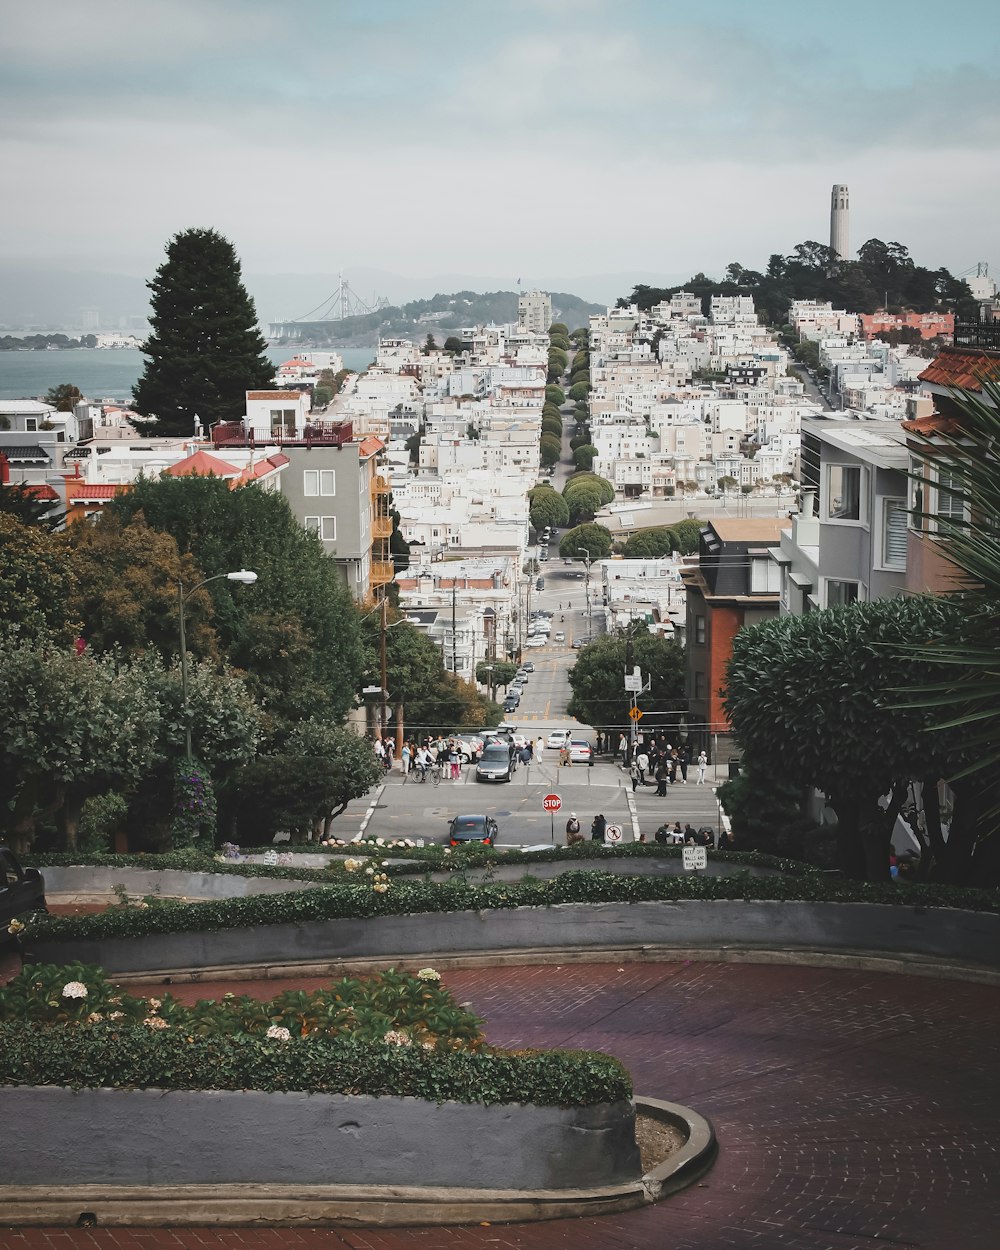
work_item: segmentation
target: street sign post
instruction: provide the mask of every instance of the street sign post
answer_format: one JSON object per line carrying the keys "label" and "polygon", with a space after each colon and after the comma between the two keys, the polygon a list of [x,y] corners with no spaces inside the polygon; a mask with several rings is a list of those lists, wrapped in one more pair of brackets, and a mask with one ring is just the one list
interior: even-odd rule
{"label": "street sign post", "polygon": [[542,802],[543,810],[550,812],[550,835],[553,846],[555,841],[554,832],[554,814],[561,809],[562,804],[560,795],[554,793],[550,793],[545,795]]}
{"label": "street sign post", "polygon": [[707,868],[707,848],[703,846],[683,846],[682,851],[682,866],[684,870],[701,870]]}
{"label": "street sign post", "polygon": [[632,707],[629,711],[629,717],[636,722],[643,716],[643,711],[637,707]]}
{"label": "street sign post", "polygon": [[613,824],[608,824],[605,829],[605,843],[611,845],[616,845],[622,841],[623,837],[623,831],[620,826]]}

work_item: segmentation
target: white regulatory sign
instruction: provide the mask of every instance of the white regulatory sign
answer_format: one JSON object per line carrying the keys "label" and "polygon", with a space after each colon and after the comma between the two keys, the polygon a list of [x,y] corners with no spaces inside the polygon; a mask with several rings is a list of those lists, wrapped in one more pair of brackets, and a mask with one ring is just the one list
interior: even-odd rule
{"label": "white regulatory sign", "polygon": [[278,861],[278,852],[272,849],[267,851],[266,851],[263,857],[263,864],[271,866],[277,865]]}
{"label": "white regulatory sign", "polygon": [[684,870],[694,870],[707,868],[707,848],[700,846],[683,846],[682,851],[682,865]]}
{"label": "white regulatory sign", "polygon": [[616,843],[622,840],[623,834],[621,827],[613,824],[608,824],[605,830],[605,841],[611,843]]}

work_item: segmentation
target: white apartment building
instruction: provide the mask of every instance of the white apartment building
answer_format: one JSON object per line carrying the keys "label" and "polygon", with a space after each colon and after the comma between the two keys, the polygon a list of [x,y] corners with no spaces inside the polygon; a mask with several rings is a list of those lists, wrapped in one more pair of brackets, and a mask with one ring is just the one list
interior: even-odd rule
{"label": "white apartment building", "polygon": [[551,298],[549,294],[536,289],[520,295],[518,301],[518,325],[532,333],[543,334],[547,332],[553,320]]}

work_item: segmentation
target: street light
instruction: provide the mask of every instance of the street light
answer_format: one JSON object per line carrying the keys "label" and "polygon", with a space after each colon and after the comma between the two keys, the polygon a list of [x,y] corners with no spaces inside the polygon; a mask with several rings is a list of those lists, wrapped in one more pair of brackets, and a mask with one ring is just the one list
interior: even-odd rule
{"label": "street light", "polygon": [[241,570],[217,575],[204,579],[189,590],[185,592],[184,584],[178,580],[179,629],[180,639],[182,686],[182,705],[185,727],[185,756],[189,763],[192,759],[192,738],[189,714],[188,687],[188,662],[187,658],[185,604],[194,593],[209,583],[215,580],[225,579],[247,585],[255,583],[258,579],[258,573],[248,570]]}

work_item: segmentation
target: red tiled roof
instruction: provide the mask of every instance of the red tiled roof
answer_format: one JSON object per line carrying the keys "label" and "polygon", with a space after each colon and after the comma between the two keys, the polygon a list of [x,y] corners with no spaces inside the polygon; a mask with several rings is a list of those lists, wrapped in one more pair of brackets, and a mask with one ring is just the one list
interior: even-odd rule
{"label": "red tiled roof", "polygon": [[1000,380],[1000,357],[982,352],[957,349],[945,349],[919,376],[919,380],[944,387],[958,388],[979,391],[983,379]]}
{"label": "red tiled roof", "polygon": [[66,479],[67,483],[67,497],[70,502],[93,502],[113,499],[117,493],[130,489],[129,484],[116,484],[90,483],[70,477]]}
{"label": "red tiled roof", "polygon": [[359,454],[363,457],[368,457],[375,454],[384,449],[384,444],[378,437],[370,436],[362,440],[359,445]]}
{"label": "red tiled roof", "polygon": [[166,471],[167,475],[176,476],[199,475],[212,475],[222,478],[230,478],[238,475],[240,471],[236,467],[204,450],[200,450],[169,467]]}
{"label": "red tiled roof", "polygon": [[235,489],[252,481],[267,477],[283,468],[289,462],[289,458],[280,453],[249,465],[234,479],[230,483],[231,489]]}
{"label": "red tiled roof", "polygon": [[901,422],[901,428],[909,432],[927,436],[937,433],[949,435],[954,435],[962,432],[962,423],[956,418],[935,412],[924,416]]}
{"label": "red tiled roof", "polygon": [[49,484],[26,484],[25,491],[37,499],[42,500],[57,500],[61,497]]}

